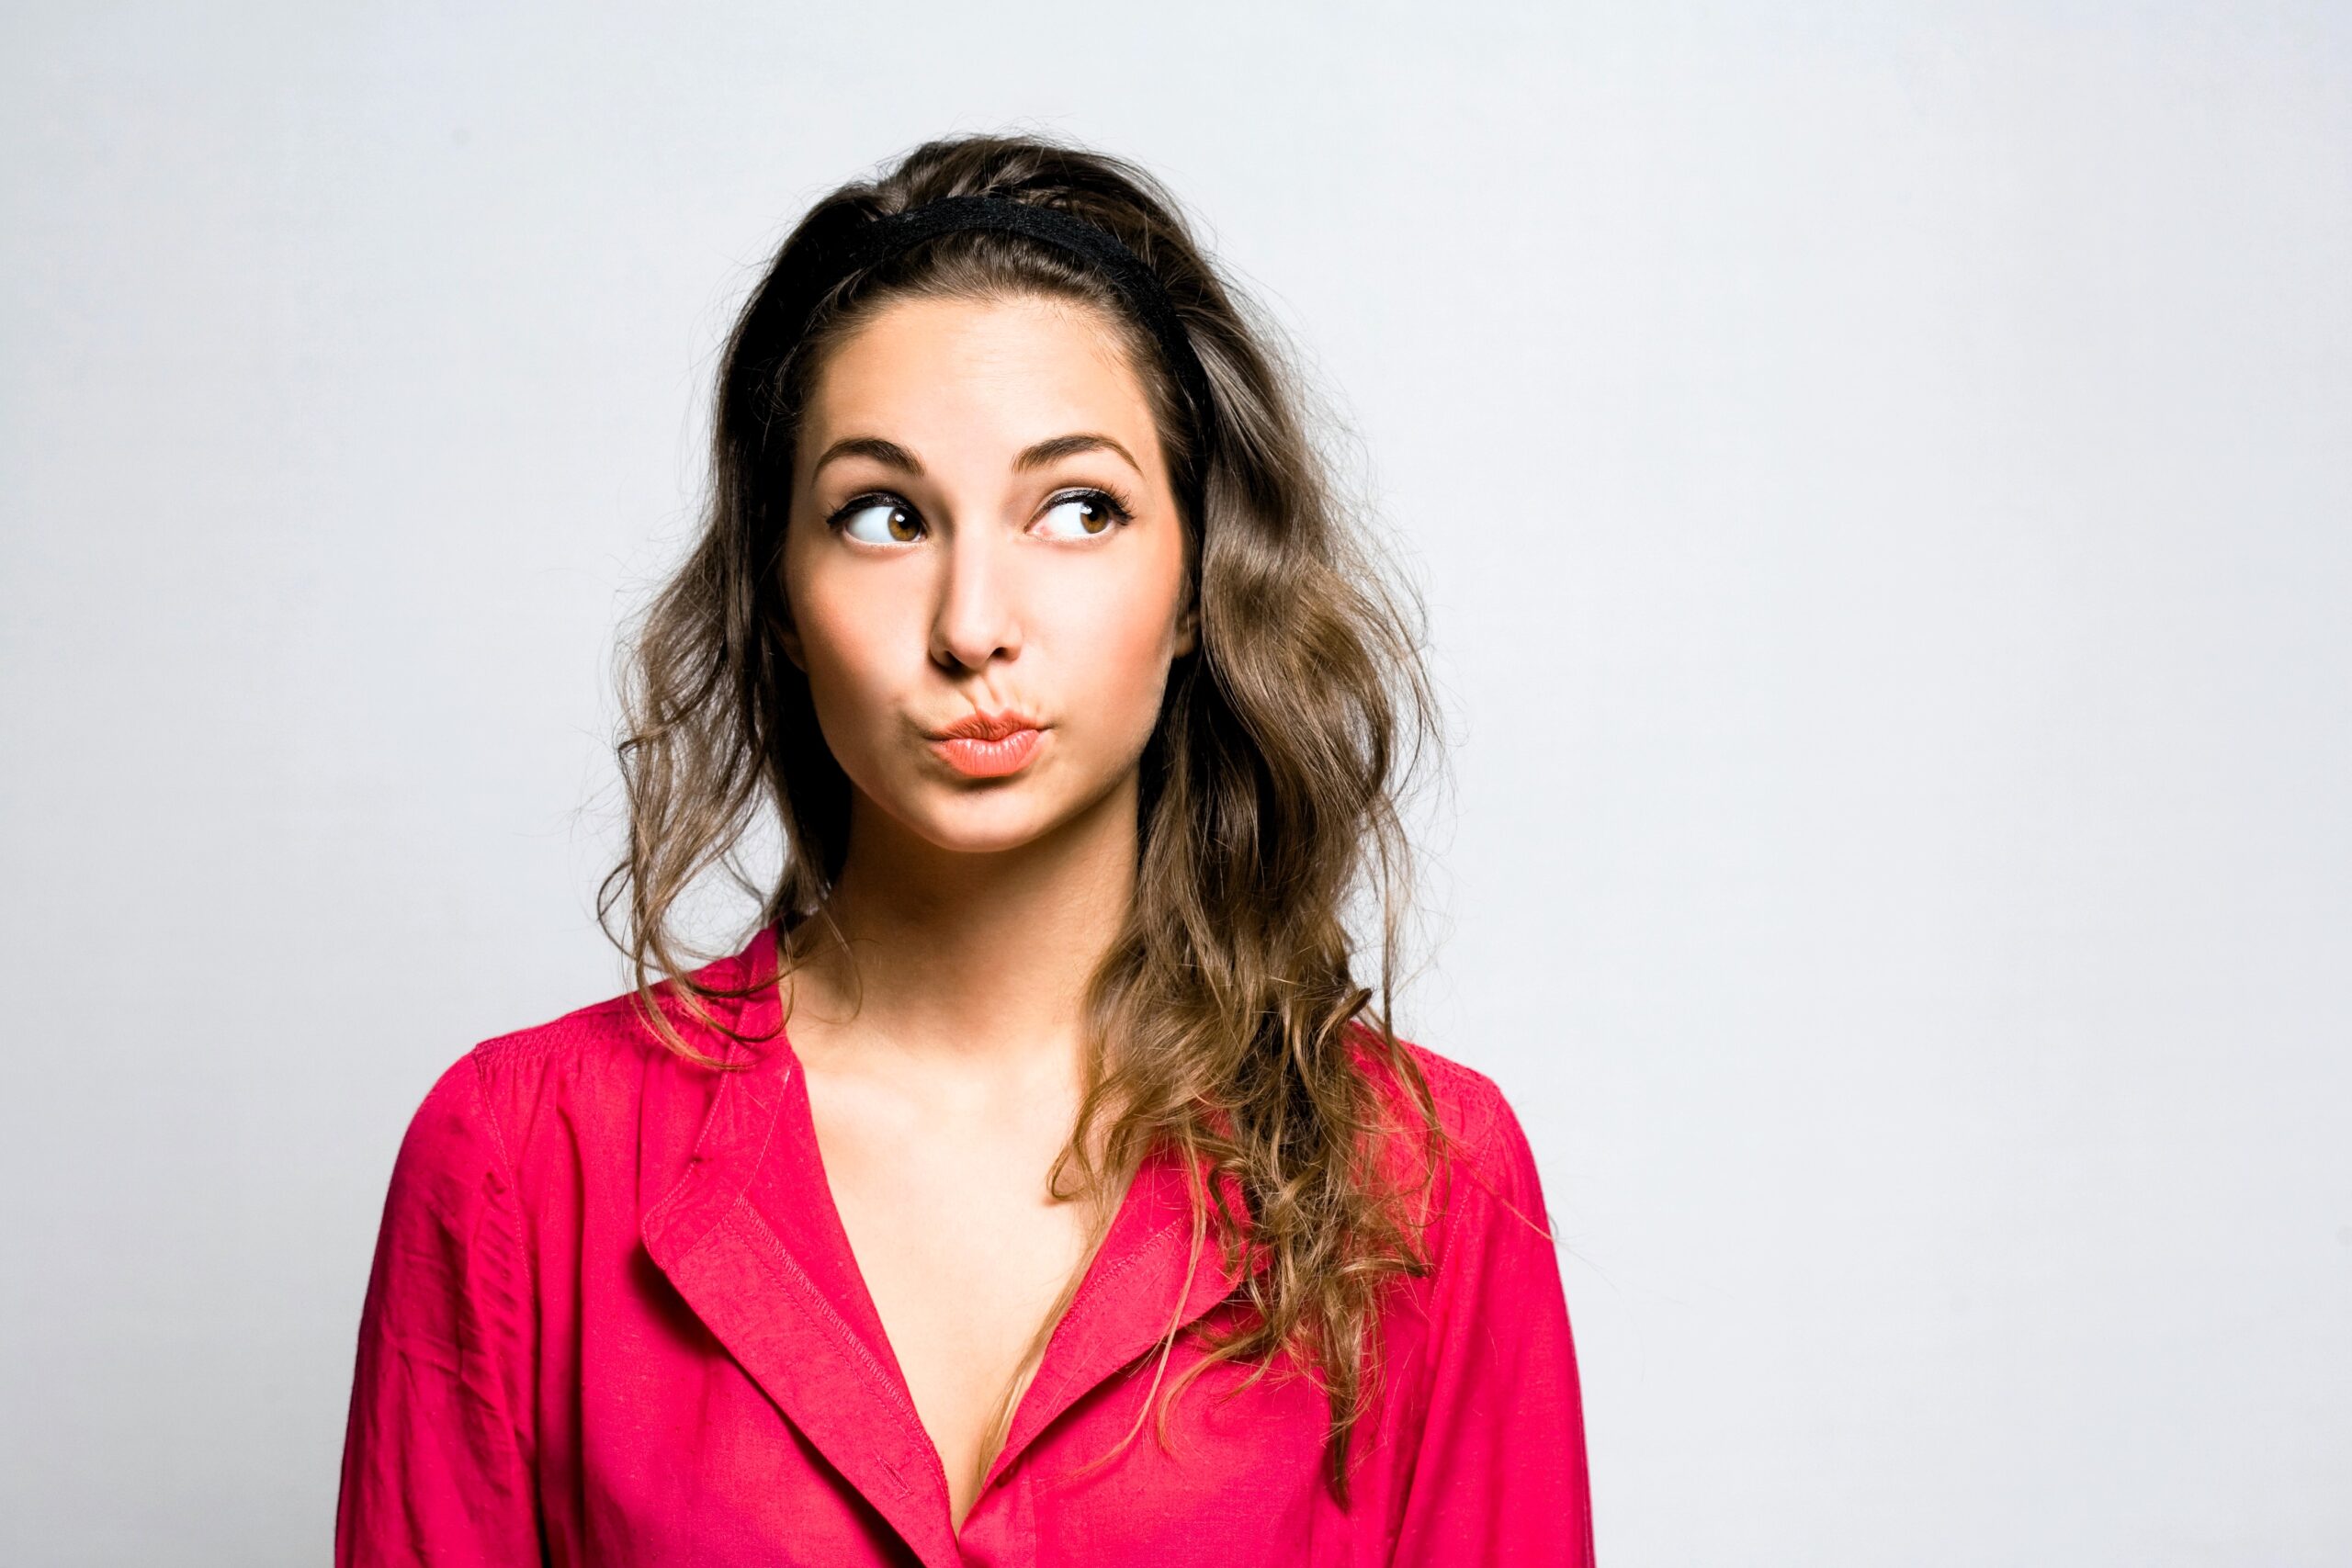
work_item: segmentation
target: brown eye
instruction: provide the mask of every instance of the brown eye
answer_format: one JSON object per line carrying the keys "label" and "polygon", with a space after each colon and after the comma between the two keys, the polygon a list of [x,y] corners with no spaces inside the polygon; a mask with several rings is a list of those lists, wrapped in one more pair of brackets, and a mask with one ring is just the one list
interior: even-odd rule
{"label": "brown eye", "polygon": [[1107,495],[1094,491],[1084,491],[1058,498],[1046,512],[1046,519],[1061,519],[1063,537],[1100,536],[1126,519],[1126,513]]}
{"label": "brown eye", "polygon": [[882,497],[853,504],[835,515],[833,527],[868,544],[913,543],[922,526],[921,520],[906,503]]}

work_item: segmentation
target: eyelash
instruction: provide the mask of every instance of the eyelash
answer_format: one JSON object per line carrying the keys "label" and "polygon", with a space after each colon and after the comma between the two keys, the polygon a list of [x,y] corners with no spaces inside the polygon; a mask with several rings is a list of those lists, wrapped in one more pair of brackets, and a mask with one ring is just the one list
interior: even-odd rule
{"label": "eyelash", "polygon": [[[1133,505],[1127,497],[1107,487],[1093,485],[1064,489],[1046,499],[1045,512],[1068,502],[1090,500],[1102,503],[1111,515],[1114,526],[1123,526],[1133,521]],[[853,497],[825,519],[827,528],[840,534],[848,519],[861,512],[882,503],[902,508],[921,521],[922,513],[903,496],[886,491],[873,491]]]}

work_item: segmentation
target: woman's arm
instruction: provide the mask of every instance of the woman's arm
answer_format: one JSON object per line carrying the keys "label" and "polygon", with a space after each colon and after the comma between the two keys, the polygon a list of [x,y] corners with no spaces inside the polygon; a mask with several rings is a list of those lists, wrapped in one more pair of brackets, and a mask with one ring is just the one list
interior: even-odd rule
{"label": "woman's arm", "polygon": [[442,1076],[411,1122],[392,1175],[361,1322],[343,1468],[334,1560],[339,1568],[402,1564],[527,1564],[542,1560],[533,1482],[529,1339],[533,1299],[509,1165],[484,1104],[476,1059],[469,1055]]}
{"label": "woman's arm", "polygon": [[1401,1526],[1390,1561],[1399,1568],[1453,1568],[1499,1562],[1589,1568],[1594,1555],[1579,1382],[1561,1276],[1532,1154],[1516,1116],[1489,1085],[1490,1120],[1462,1153],[1431,1308],[1433,1333],[1423,1427],[1406,1487]]}

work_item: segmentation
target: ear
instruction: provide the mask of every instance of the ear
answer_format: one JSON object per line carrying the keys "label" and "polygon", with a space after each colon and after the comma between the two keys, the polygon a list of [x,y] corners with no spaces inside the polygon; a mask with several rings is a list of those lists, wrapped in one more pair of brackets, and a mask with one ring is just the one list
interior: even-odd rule
{"label": "ear", "polygon": [[1196,578],[1188,575],[1182,588],[1182,607],[1176,621],[1174,656],[1182,657],[1195,652],[1199,646],[1202,621],[1200,585]]}
{"label": "ear", "polygon": [[777,644],[797,670],[805,675],[807,671],[805,650],[799,635],[787,612],[770,618],[771,631]]}

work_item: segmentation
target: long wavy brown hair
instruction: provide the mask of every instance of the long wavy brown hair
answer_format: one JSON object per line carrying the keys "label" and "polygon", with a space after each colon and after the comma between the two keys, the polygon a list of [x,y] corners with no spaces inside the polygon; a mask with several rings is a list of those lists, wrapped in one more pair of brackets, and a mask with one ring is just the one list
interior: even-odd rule
{"label": "long wavy brown hair", "polygon": [[[1374,1397],[1376,1315],[1394,1280],[1428,1272],[1426,1193],[1447,1148],[1428,1081],[1391,1026],[1390,1005],[1414,877],[1399,808],[1427,756],[1441,756],[1439,711],[1420,655],[1420,601],[1388,572],[1309,434],[1303,387],[1261,313],[1219,276],[1159,181],[1127,162],[1038,137],[971,136],[921,145],[878,175],[828,195],[796,227],[739,317],[718,372],[709,512],[689,557],[645,610],[626,649],[621,761],[631,821],[628,852],[600,890],[599,919],[633,964],[639,998],[666,1046],[707,1064],[653,999],[665,991],[702,1023],[721,1029],[695,968],[711,955],[682,932],[684,897],[713,871],[729,872],[781,932],[780,960],[804,960],[848,851],[851,788],[820,733],[807,682],[776,637],[787,616],[782,563],[797,416],[826,351],[894,299],[1039,295],[1085,302],[1119,327],[1152,403],[1183,519],[1188,591],[1200,615],[1197,649],[1178,660],[1141,765],[1136,897],[1087,992],[1088,1084],[1072,1137],[1051,1174],[1057,1196],[1102,1200],[1154,1147],[1212,1174],[1194,1186],[1195,1250],[1212,1234],[1229,1269],[1248,1260],[1227,1311],[1193,1325],[1205,1352],[1167,1394],[1223,1360],[1309,1375],[1329,1398],[1326,1478],[1346,1503],[1351,1432]],[[1016,235],[967,231],[942,235],[839,284],[791,342],[760,308],[814,234],[947,197],[976,194],[1036,203],[1080,216],[1118,236],[1156,274],[1210,379],[1211,408],[1197,416],[1123,298],[1081,262]],[[1379,985],[1358,981],[1344,908],[1361,894],[1378,910]],[[756,829],[781,824],[781,869],[755,876],[741,858]],[[1225,1178],[1245,1197],[1238,1212],[1223,1201]]]}

